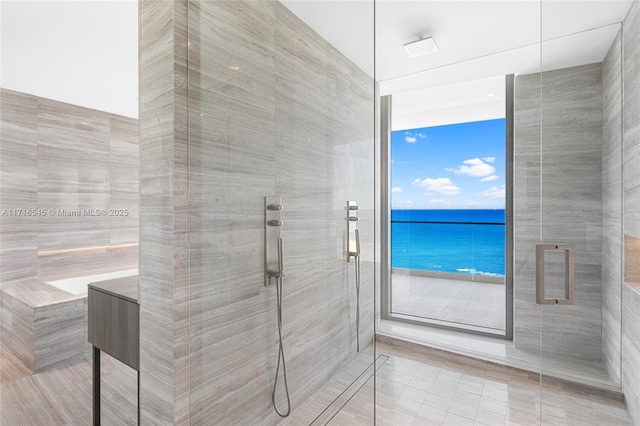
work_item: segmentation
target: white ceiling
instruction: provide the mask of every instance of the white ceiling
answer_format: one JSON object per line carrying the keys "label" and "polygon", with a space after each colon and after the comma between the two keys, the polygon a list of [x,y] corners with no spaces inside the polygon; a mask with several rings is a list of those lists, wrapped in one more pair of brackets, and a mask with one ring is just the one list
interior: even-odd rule
{"label": "white ceiling", "polygon": [[[392,130],[427,127],[456,123],[478,121],[505,117],[504,90],[504,74],[526,74],[536,72],[541,69],[541,56],[543,70],[556,69],[585,64],[601,62],[619,27],[613,25],[552,40],[543,43],[462,62],[386,81],[381,86],[381,93],[386,94],[393,94],[392,123]],[[497,95],[490,97],[491,92]]]}
{"label": "white ceiling", "polygon": [[[381,95],[393,94],[393,129],[404,129],[504,117],[503,99],[488,97],[488,93],[503,93],[503,76],[507,74],[524,74],[598,62],[602,61],[611,44],[630,5],[632,0],[501,0],[497,1],[475,0],[378,0],[375,4],[375,57],[372,39],[373,25],[367,25],[374,13],[374,3],[368,0],[282,0],[284,4],[354,62],[373,76],[375,59],[375,77],[379,83]],[[438,52],[416,58],[409,57],[403,48],[403,44],[431,35],[438,45]]]}
{"label": "white ceiling", "polygon": [[[513,73],[523,74],[540,70],[540,51],[544,70],[601,61],[632,0],[545,0],[541,3],[536,0],[412,0],[283,0],[283,3],[361,68],[373,75],[375,46],[376,78],[381,83],[381,94],[406,92]],[[137,1],[133,0],[1,0],[0,5],[0,86],[15,90],[133,117],[137,117]],[[410,58],[403,49],[403,44],[429,34],[439,46],[439,52],[418,58]],[[542,49],[538,42],[545,39]],[[455,86],[448,86],[452,94]]]}
{"label": "white ceiling", "polygon": [[[596,57],[602,59],[611,40],[584,48],[579,39],[555,40],[563,37],[616,24],[622,21],[633,0],[497,0],[378,0],[374,3],[370,0],[281,0],[284,4],[360,67],[373,75],[374,62],[373,19],[375,8],[375,46],[376,80],[383,83],[394,79],[486,57],[497,63],[504,62],[505,57],[497,54],[534,46],[540,51],[539,41],[552,41],[564,46],[566,52],[577,50],[584,53],[585,59],[576,58],[579,62]],[[408,57],[402,45],[426,36],[433,36],[439,48],[438,52],[416,58]],[[553,69],[555,64],[548,62],[546,68]],[[617,27],[605,33],[615,34]]]}

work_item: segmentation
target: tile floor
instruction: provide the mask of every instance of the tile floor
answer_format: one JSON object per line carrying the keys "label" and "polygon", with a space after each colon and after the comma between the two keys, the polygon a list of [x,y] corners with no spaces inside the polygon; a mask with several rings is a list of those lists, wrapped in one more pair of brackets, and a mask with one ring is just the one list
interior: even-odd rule
{"label": "tile floor", "polygon": [[550,353],[541,354],[537,351],[519,349],[510,341],[456,331],[427,327],[395,321],[381,320],[378,324],[376,334],[380,336],[400,339],[451,352],[526,370],[539,371],[541,366],[545,374],[581,383],[594,385],[611,390],[620,390],[620,385],[611,380],[602,361],[555,355]]}
{"label": "tile floor", "polygon": [[[387,360],[378,367],[376,378],[376,425],[390,426],[413,425],[427,426],[436,425],[458,426],[475,425],[482,426],[515,425],[523,426],[538,425],[615,426],[632,425],[624,403],[618,395],[574,385],[554,379],[544,379],[542,388],[537,374],[427,348],[415,350],[415,346],[404,343],[402,348],[378,342],[376,352],[379,357],[388,356]],[[372,398],[374,382],[372,377],[328,424],[338,426],[370,425],[373,414]]]}
{"label": "tile floor", "polygon": [[[92,362],[90,357],[65,361],[36,374],[31,373],[15,356],[0,344],[0,426],[83,426],[90,425],[92,420]],[[103,355],[101,359],[102,423],[106,425],[135,425],[137,418],[137,375],[135,371],[110,356]]]}
{"label": "tile floor", "polygon": [[[375,424],[385,426],[418,425],[422,426],[441,425],[463,426],[468,425],[631,426],[625,404],[618,394],[596,390],[554,379],[544,379],[542,388],[537,374],[414,344],[398,341],[392,345],[378,342],[376,346],[375,411]],[[54,368],[33,376],[0,346],[1,375],[0,404],[0,425],[90,425],[90,405],[91,361],[87,359]],[[371,364],[375,353],[371,346],[306,402],[297,407],[289,418],[282,421],[283,425],[308,425],[357,426],[374,425],[374,382]],[[104,424],[114,425],[135,424],[135,372],[107,358],[102,368]]]}

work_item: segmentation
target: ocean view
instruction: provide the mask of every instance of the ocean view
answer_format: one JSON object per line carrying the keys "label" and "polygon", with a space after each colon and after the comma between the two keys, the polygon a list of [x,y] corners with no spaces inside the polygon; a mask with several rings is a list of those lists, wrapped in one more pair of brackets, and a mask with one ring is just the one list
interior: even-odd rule
{"label": "ocean view", "polygon": [[505,252],[505,211],[501,209],[490,210],[391,210],[391,259],[392,267],[425,270],[441,272],[477,274],[496,276],[504,276]]}

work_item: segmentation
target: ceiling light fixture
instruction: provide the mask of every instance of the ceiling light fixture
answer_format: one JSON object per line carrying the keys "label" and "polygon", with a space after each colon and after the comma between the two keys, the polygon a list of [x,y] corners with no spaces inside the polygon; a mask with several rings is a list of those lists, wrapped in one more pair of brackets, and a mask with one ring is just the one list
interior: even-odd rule
{"label": "ceiling light fixture", "polygon": [[436,52],[438,49],[436,44],[432,37],[428,37],[422,39],[411,42],[404,44],[404,47],[408,53],[411,57],[415,57],[423,55],[430,53]]}

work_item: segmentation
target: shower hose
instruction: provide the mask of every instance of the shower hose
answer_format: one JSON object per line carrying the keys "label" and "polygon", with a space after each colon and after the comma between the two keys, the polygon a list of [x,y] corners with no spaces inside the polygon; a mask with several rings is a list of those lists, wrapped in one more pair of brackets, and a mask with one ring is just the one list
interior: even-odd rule
{"label": "shower hose", "polygon": [[355,263],[355,275],[356,297],[356,317],[355,321],[356,325],[356,342],[357,352],[360,352],[359,338],[360,320],[360,285],[361,281],[360,276],[361,276],[360,265],[360,239],[359,230],[355,228],[355,234],[356,252],[350,252],[349,254],[354,257]]}
{"label": "shower hose", "polygon": [[[279,345],[277,366],[272,396],[272,401],[274,409],[279,416],[286,417],[290,414],[291,406],[290,397],[288,387],[286,371],[285,357],[283,345],[282,324],[282,280],[283,280],[281,275],[275,277],[276,288],[277,318],[278,331]],[[276,392],[280,367],[280,363],[282,366],[283,380],[287,403],[287,409],[284,413],[279,411],[276,402]]]}
{"label": "shower hose", "polygon": [[355,318],[356,326],[356,340],[357,352],[360,352],[359,340],[360,318],[360,257],[359,253],[355,257],[355,275],[356,297],[356,320]]}

